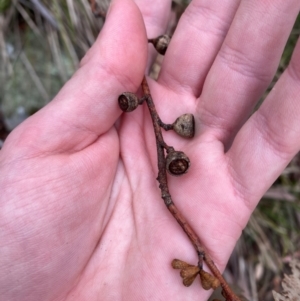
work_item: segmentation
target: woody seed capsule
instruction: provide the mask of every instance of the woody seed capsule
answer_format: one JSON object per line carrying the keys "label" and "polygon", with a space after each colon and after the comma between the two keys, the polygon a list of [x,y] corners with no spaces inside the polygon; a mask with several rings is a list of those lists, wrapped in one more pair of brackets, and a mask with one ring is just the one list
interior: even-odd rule
{"label": "woody seed capsule", "polygon": [[139,101],[138,97],[134,93],[128,92],[124,92],[119,96],[118,101],[120,109],[125,112],[130,112],[134,110],[138,107],[139,103]]}
{"label": "woody seed capsule", "polygon": [[158,37],[153,39],[149,39],[148,42],[152,43],[157,51],[159,53],[163,55],[165,54],[170,41],[170,37],[167,35],[162,35]]}
{"label": "woody seed capsule", "polygon": [[179,151],[172,151],[167,155],[166,160],[166,168],[169,173],[174,176],[180,176],[186,173],[188,170],[190,166],[190,161],[189,159],[183,152]]}
{"label": "woody seed capsule", "polygon": [[179,135],[183,137],[190,138],[194,137],[195,131],[195,123],[193,114],[184,114],[177,118],[173,124],[173,130]]}

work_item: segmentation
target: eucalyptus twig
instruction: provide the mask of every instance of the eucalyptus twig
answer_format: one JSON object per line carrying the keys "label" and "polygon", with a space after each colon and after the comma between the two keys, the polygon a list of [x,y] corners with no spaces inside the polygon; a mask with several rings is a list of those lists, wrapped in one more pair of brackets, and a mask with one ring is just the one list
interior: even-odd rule
{"label": "eucalyptus twig", "polygon": [[[177,259],[173,260],[172,264],[173,268],[181,269],[180,275],[183,279],[184,286],[190,286],[198,274],[200,275],[201,283],[204,289],[216,288],[221,285],[223,294],[227,301],[239,301],[240,299],[234,294],[202,244],[200,240],[195,232],[175,205],[170,194],[167,181],[167,171],[174,176],[179,176],[187,172],[190,165],[190,160],[182,151],[176,151],[173,147],[166,144],[163,138],[161,128],[168,130],[172,129],[178,134],[184,137],[191,138],[194,136],[194,118],[192,114],[184,114],[177,118],[173,124],[164,124],[161,120],[156,110],[147,81],[145,75],[141,84],[144,95],[140,100],[136,94],[129,92],[123,92],[118,99],[119,106],[123,112],[130,112],[134,110],[140,105],[146,102],[151,116],[156,142],[158,165],[158,176],[157,178],[161,192],[161,196],[168,209],[180,225],[192,243],[198,255],[198,265],[194,266]],[[213,275],[208,273],[203,270],[203,260],[207,265]]]}
{"label": "eucalyptus twig", "polygon": [[[184,114],[177,118],[173,124],[164,124],[161,120],[156,110],[147,81],[145,75],[141,84],[144,95],[140,99],[133,93],[129,92],[125,92],[120,95],[118,99],[120,108],[125,112],[131,112],[144,102],[146,102],[151,116],[153,125],[156,142],[158,165],[158,176],[157,178],[161,192],[161,196],[168,209],[180,225],[192,243],[198,255],[198,265],[194,266],[177,259],[173,260],[172,264],[173,268],[181,269],[180,275],[183,279],[184,286],[190,286],[199,273],[203,289],[215,288],[221,285],[223,295],[227,301],[239,301],[240,299],[234,294],[202,244],[200,240],[195,232],[175,205],[170,194],[167,181],[167,171],[174,176],[178,176],[186,173],[190,165],[189,158],[183,152],[177,151],[171,146],[168,146],[165,142],[162,135],[161,128],[168,130],[173,130],[178,134],[184,137],[191,138],[194,136],[194,118],[192,114]],[[169,40],[165,34],[155,39],[149,39],[148,42],[153,44],[157,51],[162,54],[166,52]],[[208,273],[203,270],[203,260],[211,271],[213,275]],[[167,154],[165,157],[165,149]]]}
{"label": "eucalyptus twig", "polygon": [[218,279],[223,290],[223,294],[228,301],[238,301],[240,300],[232,291],[211,258],[202,245],[199,238],[195,232],[175,205],[171,197],[169,190],[167,181],[166,166],[166,160],[164,150],[170,151],[171,147],[166,148],[163,138],[161,130],[161,122],[155,107],[150,91],[146,78],[145,76],[142,82],[142,86],[143,92],[146,97],[146,102],[151,116],[155,134],[158,160],[158,175],[157,179],[160,185],[161,192],[162,198],[164,202],[168,209],[180,225],[192,243],[198,255],[199,261],[198,263],[199,271],[202,270],[202,265],[203,261],[205,262],[215,277]]}
{"label": "eucalyptus twig", "polygon": [[[196,267],[178,259],[172,260],[172,268],[181,270],[180,274],[183,279],[184,286],[190,286],[198,274],[200,275],[201,284],[204,289],[215,289],[220,286],[222,287],[222,293],[227,301],[241,301],[233,292],[214,263],[212,259],[206,251],[196,233],[175,205],[171,197],[168,186],[167,177],[167,171],[174,176],[179,176],[187,172],[190,165],[190,160],[183,152],[175,150],[172,146],[168,146],[165,142],[162,135],[161,128],[167,131],[172,129],[179,135],[183,137],[190,138],[194,137],[194,116],[191,114],[184,114],[177,118],[173,124],[166,124],[162,122],[156,110],[147,81],[145,75],[141,84],[144,95],[139,99],[136,94],[129,92],[124,92],[119,96],[118,101],[120,109],[125,112],[130,112],[136,109],[140,105],[146,102],[151,116],[153,125],[156,142],[158,165],[158,175],[157,179],[161,192],[161,196],[168,209],[191,241],[198,255],[198,263]],[[153,39],[148,39],[148,43],[152,43],[158,53],[164,55],[167,50],[170,39],[169,35],[162,35]],[[106,13],[99,10],[97,5],[96,0],[90,0],[91,8],[95,16],[106,18]],[[203,270],[203,260],[206,264],[213,275]],[[167,154],[165,157],[165,150]]]}

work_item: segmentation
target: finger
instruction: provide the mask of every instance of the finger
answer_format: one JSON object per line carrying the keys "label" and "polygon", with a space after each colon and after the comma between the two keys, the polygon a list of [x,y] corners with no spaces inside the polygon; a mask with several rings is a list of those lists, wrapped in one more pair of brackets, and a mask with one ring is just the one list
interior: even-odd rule
{"label": "finger", "polygon": [[111,5],[104,27],[94,45],[82,60],[81,66],[72,78],[62,89],[52,102],[27,121],[17,130],[21,143],[30,144],[40,151],[54,152],[71,151],[82,149],[96,140],[98,136],[110,129],[121,113],[117,103],[118,95],[125,91],[136,91],[142,81],[147,59],[147,42],[143,20],[138,8],[132,0],[114,0]]}
{"label": "finger", "polygon": [[199,100],[198,112],[200,116],[203,132],[208,131],[228,146],[238,130],[248,117],[254,106],[273,78],[285,45],[300,8],[299,0],[287,1],[262,1],[256,0],[254,1],[242,1],[226,38],[206,79],[201,96]]}
{"label": "finger", "polygon": [[259,199],[280,174],[285,167],[293,157],[300,150],[300,124],[299,120],[300,112],[300,44],[299,40],[297,45],[290,64],[264,102],[257,112],[248,120],[237,135],[232,146],[228,152],[229,166],[232,177],[237,193],[250,209],[253,210]]}
{"label": "finger", "polygon": [[[157,0],[153,0],[150,5],[148,0],[135,0],[135,1],[140,9],[144,20],[148,38],[154,38],[166,32],[167,27],[170,16],[171,8],[171,0],[163,0],[165,1]],[[149,71],[154,60],[157,55],[157,53],[153,46],[154,45],[149,45],[148,49],[149,49],[148,61],[147,66]]]}
{"label": "finger", "polygon": [[150,5],[148,0],[134,0],[140,9],[144,20],[147,33],[147,37],[153,38],[164,33],[167,27],[169,19],[171,4],[172,1],[168,0],[163,1],[159,0],[153,0]]}
{"label": "finger", "polygon": [[211,65],[226,35],[240,1],[239,0],[205,1],[193,0],[182,16],[166,53],[158,81],[176,93],[181,93],[187,91],[198,97],[200,93],[204,80]]}

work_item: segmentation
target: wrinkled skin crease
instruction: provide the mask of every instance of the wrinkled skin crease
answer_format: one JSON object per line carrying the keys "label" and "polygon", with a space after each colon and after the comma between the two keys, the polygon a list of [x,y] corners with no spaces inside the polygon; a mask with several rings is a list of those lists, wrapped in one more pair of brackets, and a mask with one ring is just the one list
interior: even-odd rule
{"label": "wrinkled skin crease", "polygon": [[[111,7],[105,26],[95,44],[82,61],[81,67],[50,104],[28,119],[11,133],[0,153],[0,294],[5,300],[44,301],[99,300],[103,301],[128,300],[205,300],[210,293],[203,290],[197,281],[188,289],[182,285],[179,273],[171,268],[171,259],[178,258],[193,264],[197,263],[196,253],[182,230],[163,204],[157,182],[157,163],[155,141],[151,120],[145,104],[132,113],[122,114],[117,105],[117,96],[124,91],[136,91],[140,86],[148,60],[147,35],[161,34],[164,22],[158,23],[167,11],[160,6],[145,5],[142,0],[136,1],[145,17],[147,36],[143,23],[143,19],[136,5],[130,0],[116,0]],[[215,51],[214,55],[196,61],[203,53],[195,55],[189,68],[203,71],[216,68],[220,71],[201,75],[191,72],[188,79],[191,85],[176,77],[185,72],[186,66],[177,72],[181,64],[173,64],[178,49],[193,55],[192,46],[184,42],[184,49],[179,42],[186,37],[184,18],[167,53],[159,81],[149,80],[150,90],[163,122],[171,123],[182,113],[194,113],[196,120],[196,137],[191,140],[184,139],[171,132],[163,133],[168,144],[186,153],[191,161],[191,168],[187,174],[179,178],[168,177],[170,191],[175,203],[195,230],[218,267],[223,270],[235,244],[260,198],[297,151],[300,131],[297,115],[300,108],[293,100],[299,86],[296,75],[292,81],[288,72],[277,85],[277,94],[272,93],[260,110],[246,122],[252,107],[269,82],[254,82],[248,73],[235,74],[238,64],[228,71],[221,70],[224,54],[218,59],[217,55],[240,1],[226,1],[226,10],[222,10],[224,22],[220,23],[218,18],[210,19],[227,28],[223,35],[212,34],[211,52],[205,52],[207,56]],[[279,49],[272,48],[273,58],[265,50],[261,50],[270,60],[269,79],[274,74],[285,39],[278,41],[278,37],[287,36],[293,22],[289,20],[283,33],[279,31],[273,34]],[[193,20],[193,11],[202,10],[200,2],[193,1],[187,14],[190,25]],[[226,43],[234,43],[234,38],[243,24],[236,21]],[[292,5],[281,4],[287,12],[299,11],[297,1]],[[296,71],[299,52],[298,46],[291,64]],[[242,93],[236,89],[238,80],[248,98],[239,99]],[[218,92],[224,88],[233,94],[228,98],[225,92],[219,100]],[[232,75],[234,83],[223,88],[224,77],[228,82]],[[287,119],[292,130],[284,130]],[[246,51],[243,57],[251,56],[254,51]],[[286,102],[282,104],[279,100],[284,94]],[[196,13],[194,22],[201,22]],[[214,3],[208,4],[218,12]],[[218,100],[217,105],[207,99]],[[151,24],[151,14],[156,16]],[[276,114],[280,105],[281,115]]]}

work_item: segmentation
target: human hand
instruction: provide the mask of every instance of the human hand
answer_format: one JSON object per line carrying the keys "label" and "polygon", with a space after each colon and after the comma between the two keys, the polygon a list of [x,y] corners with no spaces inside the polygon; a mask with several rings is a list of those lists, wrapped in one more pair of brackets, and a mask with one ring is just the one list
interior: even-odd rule
{"label": "human hand", "polygon": [[[83,60],[81,67],[52,102],[13,131],[6,141],[0,153],[0,224],[0,294],[6,300],[204,300],[209,295],[199,285],[193,284],[189,289],[182,286],[178,272],[172,270],[170,263],[173,257],[196,263],[197,257],[189,241],[164,206],[156,183],[157,170],[155,142],[149,115],[145,106],[123,116],[117,104],[118,95],[125,91],[136,91],[141,83],[147,60],[147,39],[161,34],[168,4],[139,2],[148,31],[146,35],[138,8],[129,0],[114,2],[99,38]],[[280,173],[300,147],[299,98],[299,73],[300,45],[296,47],[291,64],[259,110],[248,119],[255,104],[272,79],[285,43],[300,7],[298,1],[229,1],[193,1],[183,16],[169,46],[158,81],[149,81],[153,98],[163,121],[170,123],[183,113],[193,113],[196,118],[196,137],[190,141],[180,138],[170,131],[164,134],[166,142],[189,155],[192,164],[188,173],[181,178],[169,178],[169,186],[174,201],[196,231],[219,268],[223,269],[238,238],[260,198]]]}

